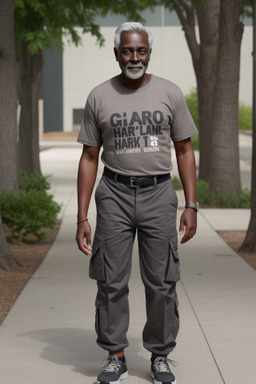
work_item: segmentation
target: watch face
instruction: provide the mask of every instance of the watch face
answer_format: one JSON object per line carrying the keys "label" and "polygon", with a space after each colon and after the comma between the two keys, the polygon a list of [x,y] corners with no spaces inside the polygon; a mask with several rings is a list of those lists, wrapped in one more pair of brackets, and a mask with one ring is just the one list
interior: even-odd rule
{"label": "watch face", "polygon": [[191,208],[197,211],[198,213],[199,207],[199,203],[197,202],[195,203],[187,203],[185,206],[185,208]]}

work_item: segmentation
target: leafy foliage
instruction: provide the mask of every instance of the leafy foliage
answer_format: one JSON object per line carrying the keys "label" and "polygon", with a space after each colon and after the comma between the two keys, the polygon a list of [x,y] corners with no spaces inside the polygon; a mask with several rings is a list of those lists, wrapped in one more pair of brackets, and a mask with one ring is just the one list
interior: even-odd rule
{"label": "leafy foliage", "polygon": [[241,102],[240,101],[239,108],[239,129],[244,130],[252,130],[252,107],[248,106]]}
{"label": "leafy foliage", "polygon": [[48,176],[43,176],[38,172],[27,173],[23,171],[19,171],[19,182],[20,192],[18,196],[13,192],[5,192],[0,193],[0,207],[3,223],[7,225],[11,232],[11,236],[7,240],[11,242],[21,243],[26,242],[29,234],[36,236],[38,240],[42,240],[46,237],[46,233],[42,232],[42,228],[54,228],[56,221],[57,215],[60,211],[61,207],[58,203],[53,200],[53,196],[45,191],[49,189],[50,185],[47,181]]}
{"label": "leafy foliage", "polygon": [[199,201],[201,206],[207,207],[220,208],[250,208],[251,192],[246,188],[242,190],[240,198],[235,194],[226,195],[219,188],[216,193],[211,193],[210,190],[209,183],[203,180],[197,180],[197,201]]}
{"label": "leafy foliage", "polygon": [[[175,9],[177,13],[179,12],[183,13],[184,18],[186,13],[187,9],[192,9],[199,5],[202,0],[154,0],[154,5],[158,4],[159,5],[164,5],[167,9],[171,10]],[[243,0],[243,4],[244,4],[241,17],[247,16],[245,17],[252,17],[252,12],[254,1],[255,0]]]}
{"label": "leafy foliage", "polygon": [[[197,201],[199,201],[201,207],[210,208],[250,208],[251,200],[251,193],[249,189],[245,187],[242,191],[239,199],[236,194],[227,195],[222,192],[219,189],[216,194],[211,193],[210,190],[209,183],[203,180],[198,179],[196,183],[196,190],[197,188],[196,197]],[[180,179],[176,176],[172,176],[172,183],[175,190],[182,190],[182,185]]]}
{"label": "leafy foliage", "polygon": [[181,190],[182,188],[182,184],[179,178],[180,177],[174,176],[172,176],[172,183],[175,190]]}
{"label": "leafy foliage", "polygon": [[[197,128],[199,131],[199,122],[198,103],[197,88],[192,88],[188,94],[184,96],[189,110]],[[199,150],[199,135],[195,135],[191,138],[191,142],[194,150]]]}
{"label": "leafy foliage", "polygon": [[127,15],[135,20],[143,20],[138,12],[150,6],[150,1],[127,0],[123,1],[119,0],[114,1],[110,0],[79,0],[75,1],[69,0],[15,0],[15,32],[16,46],[23,40],[27,43],[30,53],[34,54],[41,50],[52,47],[52,45],[56,45],[63,51],[63,36],[67,37],[69,43],[73,43],[77,46],[81,41],[80,30],[83,33],[90,33],[97,38],[97,41],[101,46],[104,42],[104,38],[101,33],[100,26],[94,21],[97,15],[105,16],[109,12]]}
{"label": "leafy foliage", "polygon": [[[240,102],[239,105],[239,129],[242,130],[251,130],[252,128],[252,107],[246,105],[242,102]],[[186,102],[187,104],[192,117],[198,129],[199,129],[199,124],[198,105],[197,88],[192,88],[189,93],[185,96]]]}
{"label": "leafy foliage", "polygon": [[54,44],[63,50],[63,44],[62,37],[65,35],[69,36],[72,42],[78,45],[81,39],[77,30],[77,26],[82,28],[83,33],[90,32],[97,37],[99,44],[102,44],[104,40],[100,32],[100,27],[93,22],[96,15],[96,8],[93,1],[86,1],[54,0],[15,0],[15,36],[17,45],[21,41],[25,40],[31,53],[34,54],[39,50],[43,50],[50,47]]}
{"label": "leafy foliage", "polygon": [[50,189],[50,183],[46,180],[50,177],[48,176],[43,176],[41,173],[37,172],[26,172],[26,171],[22,169],[18,169],[19,185],[20,190],[25,191],[36,191],[34,192],[40,191],[44,191],[44,192]]}
{"label": "leafy foliage", "polygon": [[254,0],[243,0],[244,5],[243,12],[242,16],[244,17],[244,16],[248,17],[252,17],[253,12],[253,8]]}
{"label": "leafy foliage", "polygon": [[198,130],[199,128],[199,123],[198,104],[198,100],[197,89],[193,87],[187,95],[185,95],[185,99],[189,110],[197,128]]}

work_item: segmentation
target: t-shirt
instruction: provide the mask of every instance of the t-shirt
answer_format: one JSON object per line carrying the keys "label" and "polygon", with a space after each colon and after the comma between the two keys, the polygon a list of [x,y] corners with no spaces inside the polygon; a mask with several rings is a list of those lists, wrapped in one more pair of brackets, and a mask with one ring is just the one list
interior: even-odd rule
{"label": "t-shirt", "polygon": [[93,89],[89,95],[86,104],[77,141],[88,146],[103,147],[101,159],[107,168],[119,174],[131,176],[158,175],[169,173],[173,167],[171,159],[171,141],[176,142],[186,139],[196,134],[197,130],[188,109],[182,92],[179,87],[170,81],[152,75],[149,83],[143,87],[135,90],[127,88],[121,85],[117,77],[108,80]]}

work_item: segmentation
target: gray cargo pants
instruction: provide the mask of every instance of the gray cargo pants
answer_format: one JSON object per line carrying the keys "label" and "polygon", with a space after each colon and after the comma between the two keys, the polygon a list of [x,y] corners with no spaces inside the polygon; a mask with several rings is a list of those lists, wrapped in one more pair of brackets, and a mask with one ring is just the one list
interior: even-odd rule
{"label": "gray cargo pants", "polygon": [[95,197],[97,209],[97,223],[94,238],[90,263],[90,277],[97,280],[98,291],[96,299],[96,317],[95,324],[98,345],[110,352],[116,352],[128,346],[128,341],[126,336],[129,325],[128,285],[131,269],[132,249],[136,231],[138,236],[139,254],[140,267],[142,280],[145,287],[147,320],[143,332],[143,346],[152,353],[167,354],[177,345],[175,341],[179,327],[178,303],[176,291],[176,283],[180,277],[177,244],[176,216],[177,210],[177,197],[170,178],[154,186],[140,187],[133,188],[103,176],[95,192]]}

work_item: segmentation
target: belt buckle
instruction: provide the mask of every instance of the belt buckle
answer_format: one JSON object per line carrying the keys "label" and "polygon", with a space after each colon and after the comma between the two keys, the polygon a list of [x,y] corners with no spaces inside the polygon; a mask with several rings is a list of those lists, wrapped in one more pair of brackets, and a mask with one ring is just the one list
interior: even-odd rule
{"label": "belt buckle", "polygon": [[130,187],[137,187],[137,185],[134,185],[134,182],[139,178],[135,177],[130,177]]}

